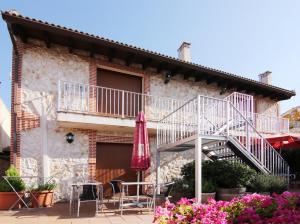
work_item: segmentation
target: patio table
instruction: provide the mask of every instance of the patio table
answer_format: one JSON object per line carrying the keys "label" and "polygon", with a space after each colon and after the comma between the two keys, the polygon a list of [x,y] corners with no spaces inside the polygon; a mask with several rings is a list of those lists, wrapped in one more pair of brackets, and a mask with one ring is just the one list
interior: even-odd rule
{"label": "patio table", "polygon": [[[96,201],[96,214],[98,211],[98,205],[99,207],[98,201],[100,200],[101,211],[103,208],[103,186],[102,182],[86,182],[84,183],[75,183],[71,184],[71,190],[69,206],[70,217],[72,213],[72,208],[74,196],[74,192],[78,192],[79,188],[86,186],[96,186],[98,194],[96,200],[85,200],[84,202],[90,201],[88,202],[95,201]],[[78,207],[77,214],[77,218],[79,215],[79,209]],[[100,193],[100,198],[99,196]],[[78,197],[79,199],[79,194]]]}
{"label": "patio table", "polygon": [[[119,209],[122,216],[124,208],[131,206],[138,206],[140,209],[143,205],[147,205],[146,209],[150,209],[149,205],[152,203],[149,203],[148,199],[152,200],[153,204],[153,210],[155,207],[156,184],[151,182],[121,182],[121,189]],[[132,196],[127,196],[126,199],[127,197],[129,201],[128,203],[124,203],[125,188],[129,189],[127,188],[130,186],[138,186],[136,187],[143,186],[152,186],[152,187],[154,190],[153,196],[152,197],[146,196],[146,202],[141,202],[140,200],[141,196],[139,194]],[[130,210],[130,209],[131,208],[127,209]],[[131,198],[131,203],[130,201]]]}
{"label": "patio table", "polygon": [[[16,177],[12,176],[2,176],[3,178],[8,184],[13,191],[17,196],[18,198],[14,204],[13,203],[9,209],[9,210],[13,209],[17,204],[18,203],[21,201],[26,208],[29,208],[29,204],[32,200],[32,197],[37,203],[39,208],[40,206],[37,199],[33,193],[32,195],[33,188],[30,188],[22,192],[22,196],[21,197],[20,192],[17,192],[15,188],[13,186],[11,182],[11,179],[16,178],[27,179],[32,180],[30,179],[35,179],[40,180],[38,179],[43,179],[44,184],[47,184],[54,178],[52,177],[31,176],[20,176]],[[26,197],[26,194],[28,194],[31,196],[29,201],[23,200],[23,193]],[[45,182],[45,178],[46,180],[48,177],[48,181]]]}

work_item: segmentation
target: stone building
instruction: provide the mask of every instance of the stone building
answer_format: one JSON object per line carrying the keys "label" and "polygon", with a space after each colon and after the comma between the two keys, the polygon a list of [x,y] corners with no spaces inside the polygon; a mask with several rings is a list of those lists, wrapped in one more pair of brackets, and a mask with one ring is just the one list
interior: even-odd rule
{"label": "stone building", "polygon": [[[20,171],[22,175],[45,176],[53,176],[59,184],[57,191],[57,198],[68,198],[68,185],[75,179],[93,178],[105,183],[112,179],[136,180],[136,174],[129,169],[133,137],[134,119],[139,110],[144,110],[148,121],[152,164],[150,169],[142,175],[144,180],[155,180],[156,128],[156,122],[176,108],[199,94],[222,99],[238,91],[253,98],[249,105],[245,106],[253,112],[277,119],[279,113],[278,102],[293,97],[295,92],[270,85],[270,71],[261,76],[261,81],[256,81],[236,75],[191,63],[190,44],[185,42],[179,49],[179,59],[89,34],[23,16],[15,12],[3,12],[2,17],[6,21],[13,45],[12,72],[12,126],[11,161]],[[193,159],[193,151],[186,151],[162,155],[161,177],[168,180],[179,175],[181,166]],[[72,143],[66,141],[66,135],[74,139]]]}

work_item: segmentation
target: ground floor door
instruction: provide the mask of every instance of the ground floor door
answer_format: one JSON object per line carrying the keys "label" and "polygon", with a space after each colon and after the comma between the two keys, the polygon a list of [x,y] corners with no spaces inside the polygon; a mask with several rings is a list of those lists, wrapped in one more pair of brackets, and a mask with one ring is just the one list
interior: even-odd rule
{"label": "ground floor door", "polygon": [[[137,181],[137,173],[130,168],[133,144],[108,143],[97,143],[96,160],[96,179],[104,184],[104,195],[107,196],[111,195],[111,187],[108,183],[112,180],[134,181]],[[128,190],[130,194],[134,194],[136,191],[136,189],[132,188]]]}

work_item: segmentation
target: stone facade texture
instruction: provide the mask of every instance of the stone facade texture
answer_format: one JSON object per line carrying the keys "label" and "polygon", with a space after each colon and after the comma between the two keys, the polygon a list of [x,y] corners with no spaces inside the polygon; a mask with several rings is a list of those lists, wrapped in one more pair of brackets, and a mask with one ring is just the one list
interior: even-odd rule
{"label": "stone facade texture", "polygon": [[[138,74],[143,77],[144,84],[143,88],[144,92],[156,96],[161,96],[184,100],[188,100],[199,94],[219,98],[223,98],[232,92],[220,95],[220,87],[214,84],[208,85],[204,82],[195,82],[191,80],[185,80],[180,75],[173,77],[168,84],[164,84],[164,75],[153,73],[151,69],[142,70],[140,65],[126,66],[124,62],[117,60],[109,61],[105,56],[95,55],[92,59],[87,52],[81,52],[74,50],[71,54],[66,47],[51,45],[48,49],[44,43],[31,39],[22,50],[22,59],[19,71],[20,82],[15,82],[13,75],[13,98],[12,103],[19,114],[26,113],[24,124],[27,128],[17,127],[17,147],[20,159],[20,170],[22,175],[42,175],[42,147],[45,143],[42,136],[45,132],[41,126],[41,116],[46,117],[46,129],[49,164],[49,172],[59,183],[57,191],[57,199],[68,198],[69,186],[74,181],[95,177],[96,167],[96,142],[132,143],[133,133],[127,133],[107,130],[103,131],[61,128],[56,120],[57,114],[58,80],[96,85],[97,66],[103,66]],[[166,181],[178,176],[182,165],[193,160],[194,156],[193,149],[179,153],[162,153],[161,158],[161,178]],[[146,172],[145,180],[155,180],[155,171],[156,139],[152,134],[150,138],[150,145],[152,161],[150,169]],[[271,114],[276,110],[271,108],[276,102],[266,99],[261,99],[259,108]],[[72,144],[66,142],[65,136],[68,132],[72,132],[76,138]]]}

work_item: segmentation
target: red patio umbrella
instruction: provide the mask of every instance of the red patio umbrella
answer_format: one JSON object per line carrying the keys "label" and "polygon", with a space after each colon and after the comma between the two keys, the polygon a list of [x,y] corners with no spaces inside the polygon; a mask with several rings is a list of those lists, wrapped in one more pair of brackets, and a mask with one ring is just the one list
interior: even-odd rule
{"label": "red patio umbrella", "polygon": [[298,134],[290,133],[292,134],[287,134],[275,135],[267,138],[267,140],[274,148],[278,150],[278,149],[285,148],[299,148],[300,144],[300,137]]}
{"label": "red patio umbrella", "polygon": [[[138,182],[140,178],[140,172],[146,170],[150,167],[150,154],[148,137],[148,133],[146,125],[146,120],[143,112],[140,112],[136,118],[136,124],[134,134],[134,141],[132,153],[131,168],[134,170],[138,172]],[[139,187],[137,187],[137,195],[139,192]]]}

